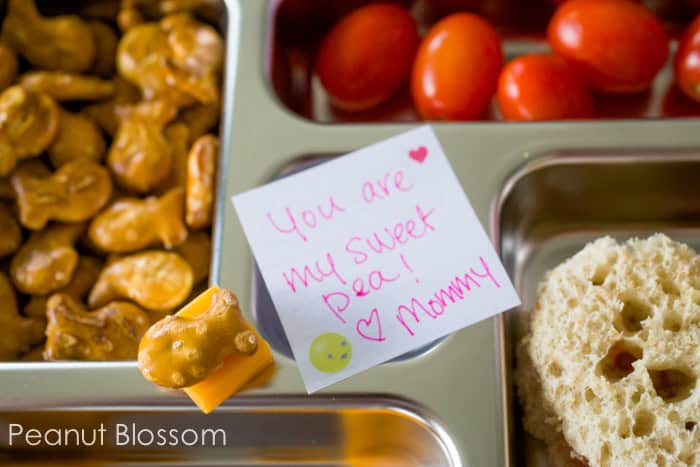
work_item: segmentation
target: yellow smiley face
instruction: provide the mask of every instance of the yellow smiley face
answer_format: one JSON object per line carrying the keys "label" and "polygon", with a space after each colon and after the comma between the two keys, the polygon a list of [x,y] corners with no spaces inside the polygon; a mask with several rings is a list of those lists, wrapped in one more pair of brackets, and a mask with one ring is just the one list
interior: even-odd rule
{"label": "yellow smiley face", "polygon": [[309,349],[309,358],[314,367],[320,371],[326,373],[336,373],[341,371],[347,366],[351,359],[352,355],[352,349],[349,340],[340,334],[336,333],[325,333],[316,337],[312,342]]}

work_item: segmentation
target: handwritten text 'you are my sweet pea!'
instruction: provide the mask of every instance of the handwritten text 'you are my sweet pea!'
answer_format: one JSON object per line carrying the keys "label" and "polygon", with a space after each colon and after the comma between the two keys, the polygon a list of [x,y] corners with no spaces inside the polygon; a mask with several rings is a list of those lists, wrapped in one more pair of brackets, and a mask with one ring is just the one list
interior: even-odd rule
{"label": "handwritten text 'you are my sweet pea!'", "polygon": [[[353,326],[358,336],[369,341],[384,342],[387,338],[382,329],[382,319],[395,319],[408,336],[415,336],[422,322],[438,319],[446,313],[451,305],[462,301],[469,294],[483,287],[502,287],[499,281],[493,274],[486,259],[482,255],[476,264],[466,265],[464,270],[457,273],[450,282],[424,296],[412,296],[410,287],[398,291],[404,297],[388,315],[374,307],[364,306],[365,299],[397,282],[408,275],[420,284],[420,272],[414,270],[404,245],[416,244],[440,231],[435,215],[439,207],[416,203],[410,216],[394,220],[375,230],[350,232],[337,249],[328,250],[317,258],[310,258],[308,263],[292,265],[282,273],[282,279],[293,295],[304,289],[318,288],[320,305],[334,315],[342,324]],[[357,207],[358,203],[346,203],[331,193],[320,202],[297,210],[290,206],[264,213],[269,227],[281,236],[295,238],[302,244],[313,243],[315,233],[343,216],[350,215],[350,205]],[[361,183],[356,192],[365,210],[413,192],[416,182],[408,176],[408,171],[398,169]],[[428,156],[426,147],[421,146],[409,153],[408,163],[421,164]],[[372,257],[390,256],[378,262],[372,262]],[[341,255],[350,261],[337,261]]]}
{"label": "handwritten text 'you are my sweet pea!'", "polygon": [[[397,135],[319,165],[234,196],[232,201],[258,266],[274,304],[307,389],[310,393],[425,345],[444,336],[518,305],[520,300],[432,128],[425,126]],[[467,189],[480,181],[469,175]]]}

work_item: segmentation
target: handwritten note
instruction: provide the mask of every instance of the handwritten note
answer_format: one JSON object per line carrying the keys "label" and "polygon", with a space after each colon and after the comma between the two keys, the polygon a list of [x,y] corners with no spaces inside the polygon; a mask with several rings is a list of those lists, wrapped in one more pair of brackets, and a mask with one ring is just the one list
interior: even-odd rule
{"label": "handwritten note", "polygon": [[427,125],[234,197],[234,205],[282,323],[309,393],[317,390],[519,304],[516,293],[431,128]]}

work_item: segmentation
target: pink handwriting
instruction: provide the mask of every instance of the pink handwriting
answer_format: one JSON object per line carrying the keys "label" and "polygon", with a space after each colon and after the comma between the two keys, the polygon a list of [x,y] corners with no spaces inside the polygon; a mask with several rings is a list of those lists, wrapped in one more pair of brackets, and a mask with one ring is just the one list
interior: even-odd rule
{"label": "pink handwriting", "polygon": [[296,267],[291,267],[289,274],[283,273],[284,280],[290,288],[293,293],[296,293],[298,286],[297,281],[301,282],[304,288],[308,287],[311,281],[318,283],[323,282],[326,278],[333,277],[344,286],[347,283],[336,267],[333,257],[331,253],[326,253],[325,258],[327,263],[328,269],[324,270],[318,260],[314,262],[314,271],[310,265],[304,265],[302,274]]}
{"label": "pink handwriting", "polygon": [[358,236],[351,237],[345,244],[345,251],[353,256],[353,260],[355,264],[362,264],[368,259],[371,252],[378,254],[382,254],[386,251],[393,251],[400,245],[406,244],[412,239],[416,240],[422,238],[429,232],[435,231],[436,227],[430,222],[429,218],[436,212],[435,207],[426,211],[419,205],[415,207],[417,219],[411,219],[386,227],[381,231],[374,232],[365,238]]}
{"label": "pink handwriting", "polygon": [[404,192],[410,191],[413,187],[413,185],[404,186],[404,174],[402,170],[399,170],[393,173],[387,172],[382,179],[378,179],[374,181],[367,181],[363,183],[361,191],[363,199],[367,204],[371,204],[374,200],[382,200],[390,197],[392,193],[392,189]]}
{"label": "pink handwriting", "polygon": [[385,282],[392,282],[398,280],[400,276],[399,274],[386,276],[382,271],[377,270],[373,270],[369,273],[367,282],[369,286],[368,290],[363,279],[359,277],[352,282],[352,289],[356,297],[363,297],[370,294],[370,289],[376,291],[381,289]]}
{"label": "pink handwriting", "polygon": [[266,217],[274,229],[283,234],[297,234],[304,242],[308,242],[308,237],[304,230],[304,226],[312,230],[316,228],[319,222],[319,217],[327,221],[332,220],[335,214],[345,212],[345,208],[341,207],[331,195],[328,201],[328,207],[324,208],[320,203],[316,205],[316,209],[303,209],[299,215],[301,218],[301,224],[297,218],[289,207],[285,208],[285,213],[288,226],[282,227],[274,220],[272,215],[268,210]]}
{"label": "pink handwriting", "polygon": [[361,319],[356,322],[356,330],[359,336],[365,339],[377,342],[381,342],[387,339],[383,335],[381,322],[377,308],[373,308],[368,319]]}
{"label": "pink handwriting", "polygon": [[341,314],[349,307],[351,301],[349,295],[343,292],[332,292],[327,294],[323,294],[322,297],[324,302],[334,315],[344,324],[347,322]]}
{"label": "pink handwriting", "polygon": [[354,299],[359,298],[363,298],[384,288],[386,285],[399,280],[401,277],[400,273],[391,273],[384,270],[375,269],[357,276],[348,283],[351,284],[342,290],[335,290],[329,293],[322,294],[321,297],[326,306],[343,324],[347,323],[346,319],[343,315],[346,310],[351,306]]}
{"label": "pink handwriting", "polygon": [[472,267],[462,276],[456,276],[446,288],[442,288],[434,294],[424,305],[419,299],[412,297],[410,301],[410,305],[398,305],[396,318],[399,322],[411,336],[415,335],[415,332],[404,316],[405,313],[412,317],[416,324],[420,323],[420,312],[426,316],[435,319],[442,316],[448,306],[463,300],[473,287],[479,288],[483,285],[477,279],[489,279],[496,288],[500,288],[501,285],[493,275],[487,263],[483,257],[480,257],[480,264],[484,271],[478,272]]}
{"label": "pink handwriting", "polygon": [[[400,258],[404,267],[409,271],[409,272],[414,273],[414,271],[408,262],[404,255],[405,254],[400,254]],[[418,277],[415,278],[416,283],[420,283],[420,281]]]}

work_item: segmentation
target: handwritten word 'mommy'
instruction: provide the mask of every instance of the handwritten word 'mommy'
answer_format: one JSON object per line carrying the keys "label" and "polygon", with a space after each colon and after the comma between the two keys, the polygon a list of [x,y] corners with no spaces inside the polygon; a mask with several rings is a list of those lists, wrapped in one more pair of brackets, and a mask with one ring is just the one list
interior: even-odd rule
{"label": "handwritten word 'mommy'", "polygon": [[374,181],[367,181],[363,183],[361,190],[363,200],[368,204],[370,204],[376,200],[382,200],[389,197],[392,193],[392,187],[394,191],[409,192],[413,187],[413,185],[404,185],[404,174],[402,170],[399,170],[393,173],[387,172],[382,179],[378,179]]}
{"label": "handwritten word 'mommy'", "polygon": [[373,252],[377,254],[381,254],[386,251],[393,251],[397,246],[405,244],[411,239],[419,239],[425,236],[429,232],[436,230],[435,226],[429,222],[429,217],[434,213],[436,209],[423,210],[419,204],[415,207],[417,219],[410,219],[403,222],[399,222],[389,227],[384,227],[383,232],[375,232],[364,238],[357,236],[352,237],[345,243],[345,251],[353,256],[353,260],[355,264],[359,265],[365,262],[369,257],[369,253]]}
{"label": "handwritten word 'mommy'", "polygon": [[[335,214],[345,212],[345,209],[336,202],[333,196],[330,196],[326,206],[322,206],[319,202],[314,209],[305,209],[296,215],[292,211],[289,207],[285,208],[285,212],[287,225],[283,227],[274,220],[272,214],[268,211],[266,214],[267,219],[275,230],[283,234],[297,234],[304,242],[308,242],[308,237],[304,230],[309,229],[314,230],[318,225],[320,219],[327,221],[332,220]],[[296,218],[298,214],[300,221]]]}
{"label": "handwritten word 'mommy'", "polygon": [[480,263],[483,270],[479,272],[470,267],[468,271],[461,276],[456,276],[449,284],[446,288],[442,288],[436,292],[429,298],[425,304],[415,297],[410,298],[409,305],[398,305],[396,318],[408,333],[411,337],[416,334],[404,315],[406,312],[417,324],[421,322],[420,318],[421,313],[429,318],[436,319],[442,316],[448,306],[457,302],[464,300],[468,293],[472,291],[472,287],[480,288],[483,284],[479,281],[488,279],[496,288],[500,288],[501,286],[497,279],[493,276],[485,259],[480,256]]}

